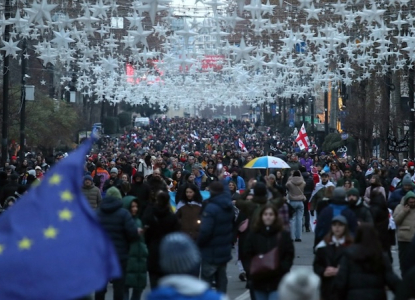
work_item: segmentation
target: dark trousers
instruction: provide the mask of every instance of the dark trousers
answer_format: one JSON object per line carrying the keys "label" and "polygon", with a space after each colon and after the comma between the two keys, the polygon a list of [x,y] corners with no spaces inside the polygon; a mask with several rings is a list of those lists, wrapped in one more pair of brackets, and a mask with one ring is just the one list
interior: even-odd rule
{"label": "dark trousers", "polygon": [[[308,207],[309,202],[310,201],[307,200],[303,201],[304,205],[304,210],[305,226],[306,230],[310,230],[310,222],[309,205]],[[309,197],[306,198],[309,199]]]}
{"label": "dark trousers", "polygon": [[402,270],[406,270],[405,266],[404,266],[406,261],[407,261],[406,257],[407,257],[409,249],[410,249],[411,242],[402,242],[398,241],[399,260],[401,272],[401,273],[405,272]]}
{"label": "dark trousers", "polygon": [[[126,261],[121,261],[120,264],[122,271],[122,276],[119,278],[112,280],[113,288],[113,300],[123,300],[124,298],[125,277],[126,269],[127,265],[127,261],[125,260]],[[105,295],[107,291],[107,286],[106,286],[101,290],[96,292],[95,295],[95,300],[105,300]]]}
{"label": "dark trousers", "polygon": [[131,298],[129,292],[130,288],[126,287],[124,291],[124,300],[140,300],[143,291],[140,289],[135,288],[131,288],[132,290]]}
{"label": "dark trousers", "polygon": [[162,273],[150,272],[149,270],[149,274],[150,286],[151,290],[152,290],[158,287],[158,282],[164,275]]}
{"label": "dark trousers", "polygon": [[225,263],[220,265],[210,264],[206,262],[202,262],[201,273],[201,278],[205,281],[211,285],[214,280],[216,283],[216,290],[225,294],[227,293],[227,285],[228,281],[226,272],[227,264]]}

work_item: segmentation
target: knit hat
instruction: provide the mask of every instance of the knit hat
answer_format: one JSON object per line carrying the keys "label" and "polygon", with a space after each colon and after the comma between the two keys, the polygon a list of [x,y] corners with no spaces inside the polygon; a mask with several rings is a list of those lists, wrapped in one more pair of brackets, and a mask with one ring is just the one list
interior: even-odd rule
{"label": "knit hat", "polygon": [[410,198],[415,198],[415,193],[411,191],[409,191],[409,193],[408,191],[404,197],[404,201],[406,201]]}
{"label": "knit hat", "polygon": [[105,198],[106,197],[113,197],[118,199],[122,199],[122,196],[118,188],[114,187],[109,188],[106,192]]}
{"label": "knit hat", "polygon": [[93,179],[91,175],[85,175],[83,179],[83,181],[90,180],[92,183],[93,181]]}
{"label": "knit hat", "polygon": [[359,197],[360,195],[359,191],[355,188],[350,189],[347,193],[347,196],[351,196],[351,195]]}
{"label": "knit hat", "polygon": [[320,300],[320,279],[317,275],[310,271],[306,268],[298,268],[286,274],[281,281],[278,288],[278,300]]}
{"label": "knit hat", "polygon": [[348,225],[347,219],[342,215],[338,215],[334,217],[333,217],[331,221],[331,223],[338,222],[345,225]]}
{"label": "knit hat", "polygon": [[254,187],[254,196],[259,197],[263,197],[267,196],[267,188],[265,184],[261,182],[257,182]]}
{"label": "knit hat", "polygon": [[346,197],[346,192],[344,188],[342,187],[336,187],[333,192],[333,197],[335,201],[344,201]]}
{"label": "knit hat", "polygon": [[414,167],[415,165],[415,163],[412,161],[411,161],[408,163],[408,167]]}
{"label": "knit hat", "polygon": [[166,235],[161,242],[160,247],[160,266],[163,272],[170,274],[191,274],[199,265],[201,260],[200,253],[195,243],[191,240],[189,236],[183,233],[176,232]]}
{"label": "knit hat", "polygon": [[411,177],[409,174],[407,174],[403,177],[402,182],[402,186],[407,185],[411,185],[412,187],[413,183]]}
{"label": "knit hat", "polygon": [[114,167],[114,169],[113,167],[110,171],[110,173],[114,173],[118,174],[118,169]]}
{"label": "knit hat", "polygon": [[28,174],[36,177],[36,171],[32,169],[33,170],[29,170],[28,173]]}

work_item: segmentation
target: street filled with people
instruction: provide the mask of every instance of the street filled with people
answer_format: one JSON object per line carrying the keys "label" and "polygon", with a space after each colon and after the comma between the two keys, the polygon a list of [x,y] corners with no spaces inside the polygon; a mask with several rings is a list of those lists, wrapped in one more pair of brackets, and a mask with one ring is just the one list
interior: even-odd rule
{"label": "street filled with people", "polygon": [[[266,127],[258,127],[248,121],[189,118],[153,119],[149,126],[132,129],[119,136],[101,136],[85,159],[82,192],[89,204],[114,246],[123,276],[111,279],[114,300],[160,299],[226,299],[228,290],[227,267],[232,258],[237,260],[239,272],[238,280],[245,282],[252,300],[386,300],[391,291],[397,300],[415,299],[415,162],[405,159],[400,161],[391,153],[387,158],[339,157],[333,153],[325,153],[312,141],[301,151],[295,136],[284,136]],[[30,152],[23,158],[12,155],[0,173],[0,204],[4,214],[12,210],[21,197],[42,183],[50,167],[66,157],[68,153],[57,153],[52,159],[39,152]],[[304,243],[303,234],[314,233],[314,242],[309,251],[314,253],[313,273],[300,268],[293,270],[296,243]],[[255,167],[256,160],[264,155],[286,164],[284,168]],[[398,250],[400,272],[394,272],[392,249]],[[94,293],[95,300],[104,300],[108,290],[106,286]]]}

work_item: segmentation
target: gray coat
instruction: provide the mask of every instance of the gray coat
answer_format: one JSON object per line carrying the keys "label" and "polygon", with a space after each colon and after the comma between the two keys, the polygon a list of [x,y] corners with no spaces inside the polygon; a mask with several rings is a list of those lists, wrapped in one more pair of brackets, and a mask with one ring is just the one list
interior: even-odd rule
{"label": "gray coat", "polygon": [[93,207],[94,211],[96,209],[100,206],[102,200],[101,196],[101,192],[99,188],[93,185],[89,186],[85,186],[85,184],[82,188],[82,191],[87,199],[92,209]]}

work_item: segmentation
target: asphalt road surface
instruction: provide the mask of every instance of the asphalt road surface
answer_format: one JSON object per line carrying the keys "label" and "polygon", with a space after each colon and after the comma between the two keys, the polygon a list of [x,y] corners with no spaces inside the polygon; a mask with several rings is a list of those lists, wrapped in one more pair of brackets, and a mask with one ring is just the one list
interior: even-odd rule
{"label": "asphalt road surface", "polygon": [[[308,268],[312,271],[312,264],[314,257],[312,249],[314,238],[314,233],[303,233],[302,242],[295,242],[295,256],[294,265],[292,269],[303,267]],[[249,294],[245,288],[245,282],[241,282],[238,277],[239,277],[239,271],[235,261],[236,257],[234,254],[234,259],[230,262],[229,262],[227,271],[228,275],[228,297],[232,300],[249,300],[250,298]],[[400,276],[398,256],[397,250],[394,247],[392,251],[394,261],[393,265],[396,273]],[[108,288],[108,292],[105,299],[108,300],[112,300],[112,287],[111,284]],[[146,299],[146,294],[150,291],[147,289],[143,292],[142,300]],[[394,294],[390,293],[388,299],[389,300],[393,300],[393,295]]]}

